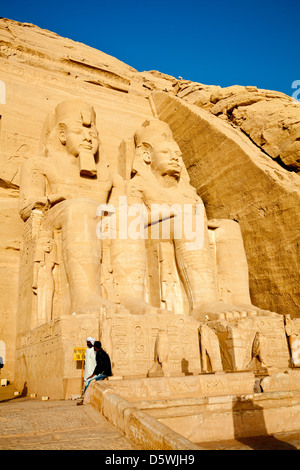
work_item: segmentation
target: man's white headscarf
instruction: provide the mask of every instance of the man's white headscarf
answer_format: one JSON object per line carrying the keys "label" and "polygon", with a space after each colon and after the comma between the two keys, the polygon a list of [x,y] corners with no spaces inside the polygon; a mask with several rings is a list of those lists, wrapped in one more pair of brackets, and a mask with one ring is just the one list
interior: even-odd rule
{"label": "man's white headscarf", "polygon": [[86,341],[91,343],[93,346],[94,344],[96,340],[96,339],[92,337],[88,337],[86,340]]}

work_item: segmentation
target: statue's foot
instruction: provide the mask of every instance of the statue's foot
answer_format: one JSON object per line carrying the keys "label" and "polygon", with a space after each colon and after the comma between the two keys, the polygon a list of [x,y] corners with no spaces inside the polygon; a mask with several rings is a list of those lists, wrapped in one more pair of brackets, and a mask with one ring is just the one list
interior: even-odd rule
{"label": "statue's foot", "polygon": [[76,303],[72,308],[72,313],[81,314],[89,314],[99,312],[104,308],[105,308],[114,314],[120,310],[120,305],[113,302],[100,296],[96,294],[93,295],[87,296],[87,298]]}
{"label": "statue's foot", "polygon": [[239,307],[244,309],[247,310],[255,310],[257,314],[257,316],[267,316],[276,318],[282,318],[282,315],[278,314],[278,313],[256,307],[250,304],[244,304],[239,306]]}
{"label": "statue's foot", "polygon": [[251,305],[249,308],[244,307],[236,306],[222,302],[214,302],[199,306],[192,310],[191,314],[196,320],[201,321],[226,320],[240,319],[242,318],[253,317],[257,315],[257,308]]}
{"label": "statue's foot", "polygon": [[125,299],[124,304],[131,314],[137,315],[158,314],[167,314],[171,313],[172,314],[173,312],[157,307],[151,305],[143,301],[134,299]]}
{"label": "statue's foot", "polygon": [[152,366],[149,370],[147,374],[148,377],[154,377],[163,376],[163,373],[161,364],[158,363],[160,362],[155,361]]}
{"label": "statue's foot", "polygon": [[143,314],[168,314],[172,313],[170,314],[174,313],[165,309],[160,308],[152,306],[148,304],[145,304],[143,307]]}

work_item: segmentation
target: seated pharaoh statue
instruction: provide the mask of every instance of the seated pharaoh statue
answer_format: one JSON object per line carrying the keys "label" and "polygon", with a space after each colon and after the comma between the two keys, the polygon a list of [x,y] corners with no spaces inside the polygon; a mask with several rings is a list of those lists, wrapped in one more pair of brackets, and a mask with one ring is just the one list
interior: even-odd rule
{"label": "seated pharaoh statue", "polygon": [[[114,274],[118,284],[120,301],[132,313],[141,314],[168,311],[175,311],[165,303],[165,311],[161,305],[151,305],[145,291],[145,279],[147,268],[147,249],[152,242],[171,246],[176,268],[188,300],[188,307],[181,312],[175,312],[191,315],[198,321],[239,318],[258,315],[278,315],[272,312],[257,308],[251,304],[248,279],[248,268],[240,230],[237,222],[219,220],[207,221],[203,202],[189,182],[188,175],[184,165],[180,148],[174,140],[169,126],[161,121],[154,119],[146,121],[134,134],[135,153],[132,168],[132,177],[127,183],[128,227],[135,223],[132,214],[136,213],[135,208],[144,207],[140,210],[141,222],[145,229],[144,234],[139,235],[128,232],[127,240],[114,239],[111,244]],[[231,297],[234,303],[229,303],[221,299],[217,284],[216,272],[210,246],[208,229],[220,231],[218,260],[219,268],[233,278]],[[165,282],[163,277],[160,282]]]}
{"label": "seated pharaoh statue", "polygon": [[116,189],[120,180],[109,172],[108,164],[99,158],[99,140],[94,109],[83,101],[75,99],[62,102],[56,108],[54,114],[49,117],[45,154],[39,157],[33,157],[25,162],[22,169],[20,187],[20,214],[25,222],[34,210],[43,213],[40,230],[50,234],[54,231],[61,231],[62,257],[70,292],[71,306],[70,312],[87,313],[99,310],[100,306],[109,303],[101,294],[100,286],[101,264],[101,241],[96,234],[97,219],[96,215],[99,204],[106,203],[111,192]]}

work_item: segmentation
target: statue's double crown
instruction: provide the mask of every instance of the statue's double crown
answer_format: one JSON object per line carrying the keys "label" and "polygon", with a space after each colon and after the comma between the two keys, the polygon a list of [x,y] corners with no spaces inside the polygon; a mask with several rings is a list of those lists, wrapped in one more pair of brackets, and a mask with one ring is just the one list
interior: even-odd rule
{"label": "statue's double crown", "polygon": [[152,145],[163,140],[169,140],[167,141],[173,140],[173,135],[171,130],[168,124],[158,119],[150,119],[145,121],[142,125],[135,133],[134,137],[135,143],[136,148],[143,143],[147,143]]}
{"label": "statue's double crown", "polygon": [[56,106],[55,112],[56,124],[61,123],[72,121],[80,121],[83,125],[88,127],[96,123],[96,116],[94,108],[83,101],[75,99],[74,100],[66,100]]}

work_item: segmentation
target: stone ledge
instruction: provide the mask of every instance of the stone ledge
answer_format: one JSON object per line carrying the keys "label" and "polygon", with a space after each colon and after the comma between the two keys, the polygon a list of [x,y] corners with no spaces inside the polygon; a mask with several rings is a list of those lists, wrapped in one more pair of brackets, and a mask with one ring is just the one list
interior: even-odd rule
{"label": "stone ledge", "polygon": [[151,400],[184,399],[195,397],[197,398],[206,397],[232,395],[242,395],[254,393],[256,379],[253,371],[246,371],[244,372],[237,372],[221,374],[207,374],[171,377],[147,378],[140,378],[124,379],[112,381],[110,380],[105,382],[106,386],[105,388],[125,398],[130,402],[136,402],[140,400]]}
{"label": "stone ledge", "polygon": [[[100,382],[94,382],[86,392],[85,403],[89,403],[119,430],[141,448],[146,450],[201,450],[195,443],[262,435],[270,435],[280,432],[293,432],[299,429],[300,397],[300,390],[279,390],[259,393],[249,392],[228,394],[219,389],[219,394],[201,396],[200,389],[197,396],[184,397],[184,396],[154,397],[148,396],[143,398],[130,396],[137,381],[133,379],[130,388],[127,379],[119,382],[118,387],[111,387],[109,381]],[[187,378],[177,378],[185,383]],[[150,382],[154,379],[146,379]]]}
{"label": "stone ledge", "polygon": [[100,384],[94,381],[89,388],[89,393],[85,398],[85,403],[89,403],[103,415],[110,422],[126,435],[132,442],[144,450],[204,450],[171,429],[145,413],[113,391],[106,388],[106,384]]}

